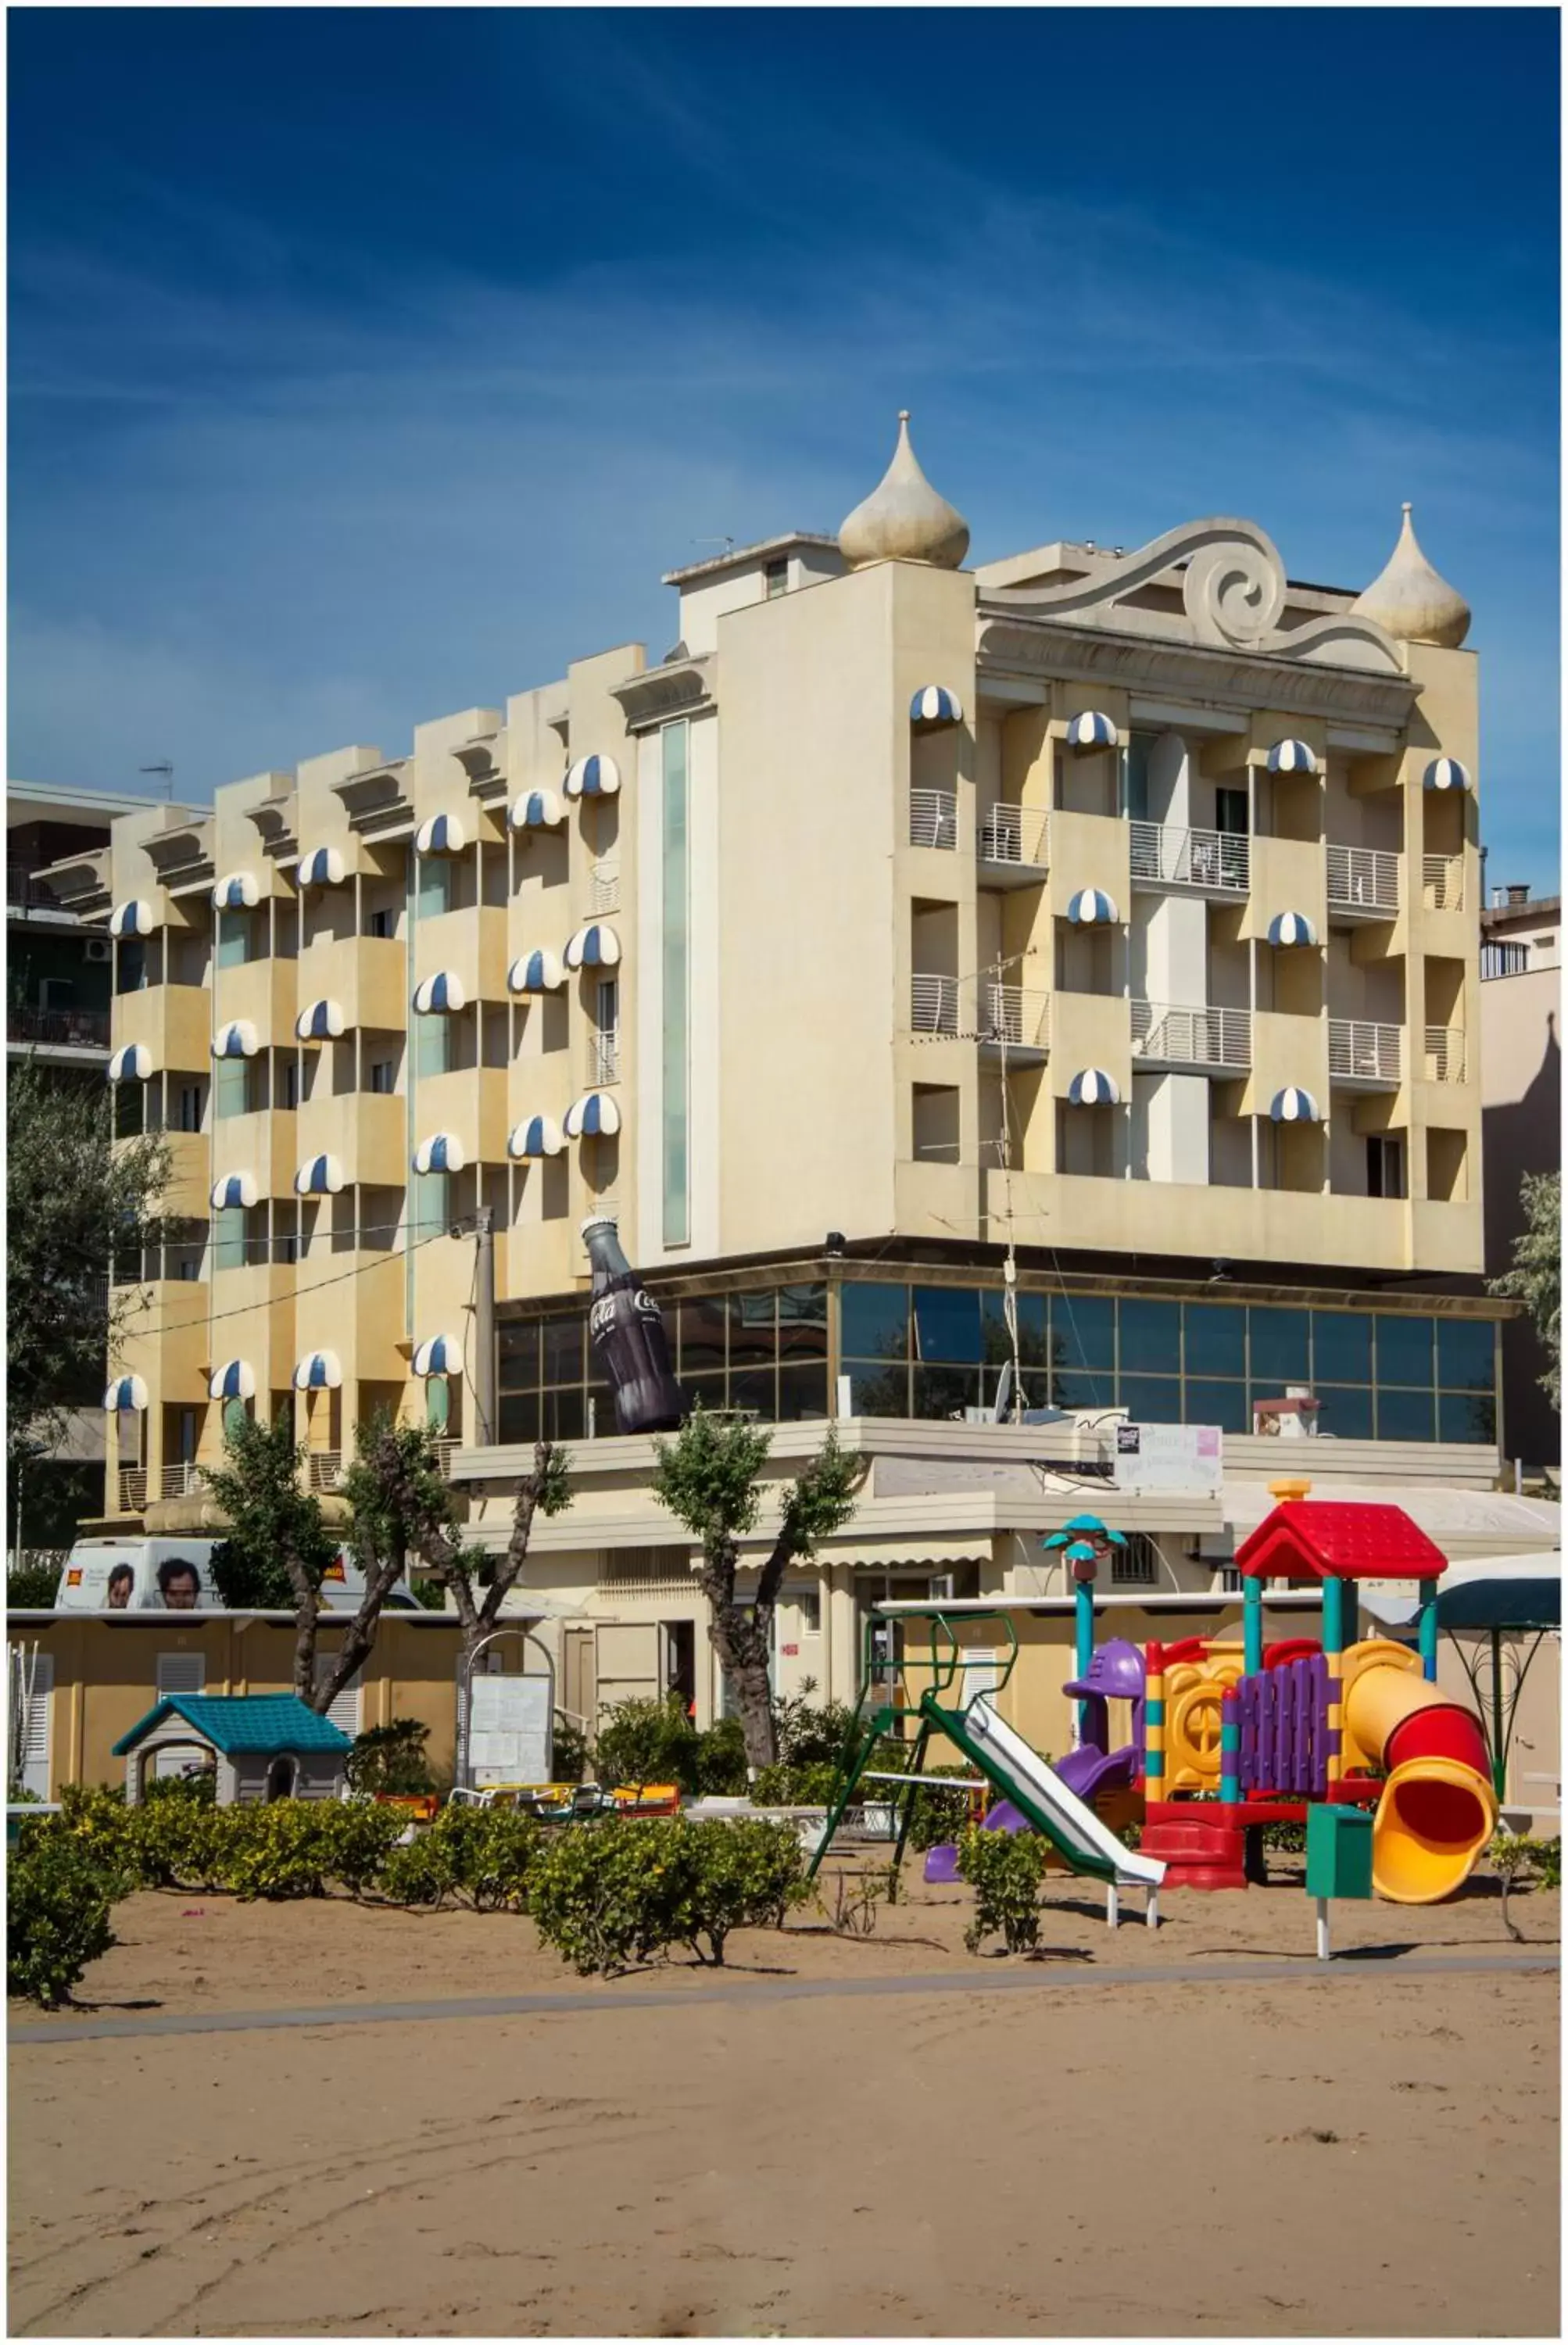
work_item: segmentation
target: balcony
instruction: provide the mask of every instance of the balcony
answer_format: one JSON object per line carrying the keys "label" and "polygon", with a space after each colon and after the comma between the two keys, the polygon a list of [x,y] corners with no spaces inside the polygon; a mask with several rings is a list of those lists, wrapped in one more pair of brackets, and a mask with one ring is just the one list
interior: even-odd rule
{"label": "balcony", "polygon": [[308,1451],[306,1458],[307,1487],[312,1493],[324,1494],[335,1491],[341,1487],[344,1470],[343,1454],[339,1450]]}
{"label": "balcony", "polygon": [[1436,911],[1461,911],[1464,909],[1463,856],[1425,855],[1422,858],[1422,879],[1423,903],[1427,909]]}
{"label": "balcony", "polygon": [[121,1467],[118,1471],[118,1511],[122,1514],[139,1514],[144,1511],[148,1501],[148,1474],[146,1469]]}
{"label": "balcony", "polygon": [[591,1032],[586,1057],[586,1081],[590,1087],[612,1084],[619,1081],[620,1063],[618,1029]]}
{"label": "balcony", "polygon": [[608,914],[618,909],[620,898],[618,858],[606,857],[595,859],[590,865],[588,876],[588,910],[594,915]]}
{"label": "balcony", "polygon": [[164,1465],[159,1476],[159,1497],[165,1500],[204,1496],[208,1487],[200,1469],[193,1460]]}
{"label": "balcony", "polygon": [[6,869],[6,911],[25,916],[34,914],[75,923],[78,916],[61,902],[52,887],[28,867],[7,864]]}
{"label": "balcony", "polygon": [[1003,1063],[1042,1063],[1048,1055],[1049,996],[1010,984],[986,980],[980,984],[976,1036],[983,1055]]}
{"label": "balcony", "polygon": [[1131,1001],[1132,1056],[1147,1066],[1226,1074],[1245,1071],[1251,1065],[1251,1023],[1249,1011],[1238,1009],[1162,1004],[1135,999]]}
{"label": "balcony", "polygon": [[910,797],[910,844],[914,847],[952,850],[957,847],[957,797],[953,792],[927,788],[913,788]]}
{"label": "balcony", "polygon": [[1401,1074],[1401,1027],[1392,1023],[1331,1018],[1329,1022],[1329,1080],[1344,1088],[1397,1089]]}
{"label": "balcony", "polygon": [[108,1009],[51,1009],[13,1004],[7,1008],[7,1040],[10,1046],[65,1051],[76,1054],[107,1054],[109,1047],[111,1013]]}
{"label": "balcony", "polygon": [[1008,889],[1041,884],[1048,869],[1049,818],[1044,812],[997,802],[981,823],[977,836],[977,859],[981,882],[988,888]]}
{"label": "balcony", "polygon": [[1327,897],[1329,912],[1350,919],[1388,920],[1396,917],[1400,909],[1400,856],[1395,852],[1329,844],[1327,848]]}
{"label": "balcony", "polygon": [[911,1030],[912,1033],[957,1038],[960,1032],[959,1011],[959,980],[954,977],[915,973],[911,978]]}
{"label": "balcony", "polygon": [[1424,1079],[1430,1082],[1461,1084],[1467,1081],[1466,1036],[1461,1029],[1430,1025],[1425,1030]]}
{"label": "balcony", "polygon": [[1250,885],[1250,841],[1247,836],[1137,821],[1129,824],[1132,885],[1145,888],[1189,888],[1201,894],[1226,897],[1247,894]]}

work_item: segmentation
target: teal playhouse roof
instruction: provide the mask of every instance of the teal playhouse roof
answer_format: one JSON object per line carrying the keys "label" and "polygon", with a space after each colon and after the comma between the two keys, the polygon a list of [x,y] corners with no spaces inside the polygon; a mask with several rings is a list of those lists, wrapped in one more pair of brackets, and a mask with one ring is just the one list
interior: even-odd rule
{"label": "teal playhouse roof", "polygon": [[346,1753],[352,1748],[352,1739],[291,1693],[249,1696],[175,1695],[161,1700],[113,1746],[113,1756],[127,1755],[150,1732],[171,1716],[178,1716],[226,1756],[313,1751]]}

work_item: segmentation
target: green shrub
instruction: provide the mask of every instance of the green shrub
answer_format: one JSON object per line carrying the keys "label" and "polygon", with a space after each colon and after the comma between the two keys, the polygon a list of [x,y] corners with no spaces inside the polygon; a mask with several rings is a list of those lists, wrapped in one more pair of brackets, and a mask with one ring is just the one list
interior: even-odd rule
{"label": "green shrub", "polygon": [[1033,1834],[970,1826],[959,1842],[959,1875],[977,1891],[975,1914],[965,1934],[965,1944],[975,1954],[987,1935],[1000,1934],[1008,1954],[1034,1949],[1039,1938],[1039,1895],[1047,1853],[1046,1843]]}
{"label": "green shrub", "polygon": [[672,1782],[687,1792],[695,1791],[699,1739],[678,1697],[663,1700],[634,1699],[612,1706],[597,1733],[594,1761],[598,1780],[608,1788]]}
{"label": "green shrub", "polygon": [[332,1861],[332,1819],[335,1802],[287,1799],[266,1804],[238,1806],[220,1812],[226,1825],[222,1883],[245,1903],[259,1898],[270,1901],[324,1895]]}
{"label": "green shrub", "polygon": [[557,1711],[554,1722],[552,1778],[556,1782],[576,1785],[583,1781],[589,1762],[590,1746],[587,1734]]}
{"label": "green shrub", "polygon": [[1546,1840],[1532,1840],[1529,1844],[1531,1868],[1543,1886],[1552,1889],[1561,1889],[1561,1838],[1556,1837]]}
{"label": "green shrub", "polygon": [[739,1796],[747,1792],[748,1777],[743,1727],[738,1717],[718,1720],[697,1738],[692,1788],[699,1794],[710,1796]]}
{"label": "green shrub", "polygon": [[229,1858],[235,1837],[234,1818],[247,1812],[230,1808],[219,1809],[188,1797],[159,1800],[127,1812],[127,1848],[140,1884],[151,1888],[220,1889],[229,1886]]}
{"label": "green shrub", "polygon": [[155,1777],[145,1785],[140,1804],[145,1808],[162,1802],[180,1802],[209,1808],[216,1804],[217,1775],[215,1768],[204,1768],[178,1776]]}
{"label": "green shrub", "polygon": [[595,1823],[557,1829],[540,1853],[530,1881],[530,1910],[541,1937],[582,1974],[616,1974],[635,1961],[645,1961],[687,1933],[682,1925],[689,1863],[688,1827],[677,1818],[666,1821],[608,1818]]}
{"label": "green shrub", "polygon": [[376,1885],[407,1822],[401,1811],[362,1798],[321,1804],[321,1821],[328,1839],[328,1876],[358,1900]]}
{"label": "green shrub", "polygon": [[440,1839],[433,1827],[417,1832],[408,1843],[392,1847],[386,1857],[377,1883],[382,1894],[391,1903],[413,1907],[439,1907],[457,1888],[457,1852],[450,1840]]}
{"label": "green shrub", "polygon": [[429,1737],[429,1726],[415,1719],[395,1719],[385,1725],[371,1729],[357,1736],[345,1766],[351,1790],[368,1794],[417,1795],[433,1789],[425,1747]]}
{"label": "green shrub", "polygon": [[932,1788],[916,1791],[906,1846],[919,1854],[937,1844],[957,1841],[966,1827],[970,1811],[970,1792],[963,1788],[938,1789],[942,1776],[969,1772],[957,1767],[928,1770]]}
{"label": "green shrub", "polygon": [[846,1704],[831,1700],[816,1706],[809,1698],[816,1690],[816,1680],[807,1677],[799,1696],[775,1704],[775,1726],[779,1762],[797,1770],[822,1763],[834,1764],[840,1759],[848,1737],[853,1713]]}
{"label": "green shrub", "polygon": [[758,1806],[826,1806],[830,1802],[840,1779],[840,1769],[834,1761],[818,1761],[803,1763],[779,1763],[759,1771],[751,1786],[752,1803]]}
{"label": "green shrub", "polygon": [[7,1991],[51,2008],[68,1999],[89,1964],[117,1944],[110,1919],[111,1903],[126,1892],[125,1875],[98,1863],[80,1838],[59,1832],[36,1838],[25,1850],[14,1852],[7,1868]]}
{"label": "green shrub", "polygon": [[465,1899],[478,1910],[523,1910],[526,1907],[530,1873],[545,1831],[530,1817],[511,1810],[484,1810],[464,1805],[446,1808],[429,1827],[419,1830],[411,1843],[390,1850],[379,1878],[380,1893],[395,1903],[437,1906],[450,1897]]}
{"label": "green shrub", "polygon": [[742,1816],[732,1822],[712,1820],[681,1827],[687,1841],[692,1876],[681,1916],[685,1939],[700,1959],[722,1965],[727,1937],[737,1928],[779,1927],[790,1907],[802,1902],[807,1893],[804,1860],[798,1836],[787,1826]]}
{"label": "green shrub", "polygon": [[532,1875],[546,1831],[530,1817],[514,1811],[496,1809],[482,1814],[484,1832],[473,1842],[460,1885],[478,1910],[525,1910]]}
{"label": "green shrub", "polygon": [[6,1577],[6,1609],[48,1609],[54,1607],[58,1590],[64,1559],[62,1555],[47,1555],[36,1558],[8,1569]]}

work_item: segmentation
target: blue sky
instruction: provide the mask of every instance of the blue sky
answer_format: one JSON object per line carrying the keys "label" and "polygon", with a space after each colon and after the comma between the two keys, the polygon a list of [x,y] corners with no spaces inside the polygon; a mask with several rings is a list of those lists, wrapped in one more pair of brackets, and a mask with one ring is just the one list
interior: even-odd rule
{"label": "blue sky", "polygon": [[674,636],[661,570],[790,526],[831,530],[881,474],[903,404],[928,473],[970,518],[976,560],[1065,535],[1134,545],[1200,513],[1245,514],[1269,530],[1294,576],[1359,586],[1381,568],[1409,496],[1428,556],[1471,601],[1482,664],[1484,827],[1492,877],[1555,886],[1558,791],[1557,15],[1551,9],[641,11],[28,9],[11,13],[11,773],[134,790],[137,766],[172,757],[180,796],[353,741],[401,751],[415,721],[502,699],[611,642]]}

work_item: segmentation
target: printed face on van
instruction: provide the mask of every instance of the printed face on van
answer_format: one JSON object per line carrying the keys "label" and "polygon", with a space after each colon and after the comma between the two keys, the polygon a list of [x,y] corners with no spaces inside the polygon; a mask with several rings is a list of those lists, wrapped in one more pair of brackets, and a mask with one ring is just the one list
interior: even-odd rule
{"label": "printed face on van", "polygon": [[108,1609],[121,1609],[129,1608],[135,1582],[135,1572],[127,1563],[116,1566],[110,1572],[107,1582],[107,1601]]}
{"label": "printed face on van", "polygon": [[165,1607],[170,1609],[196,1609],[199,1602],[200,1591],[199,1576],[195,1565],[187,1559],[176,1558],[165,1561],[158,1568],[158,1579]]}

